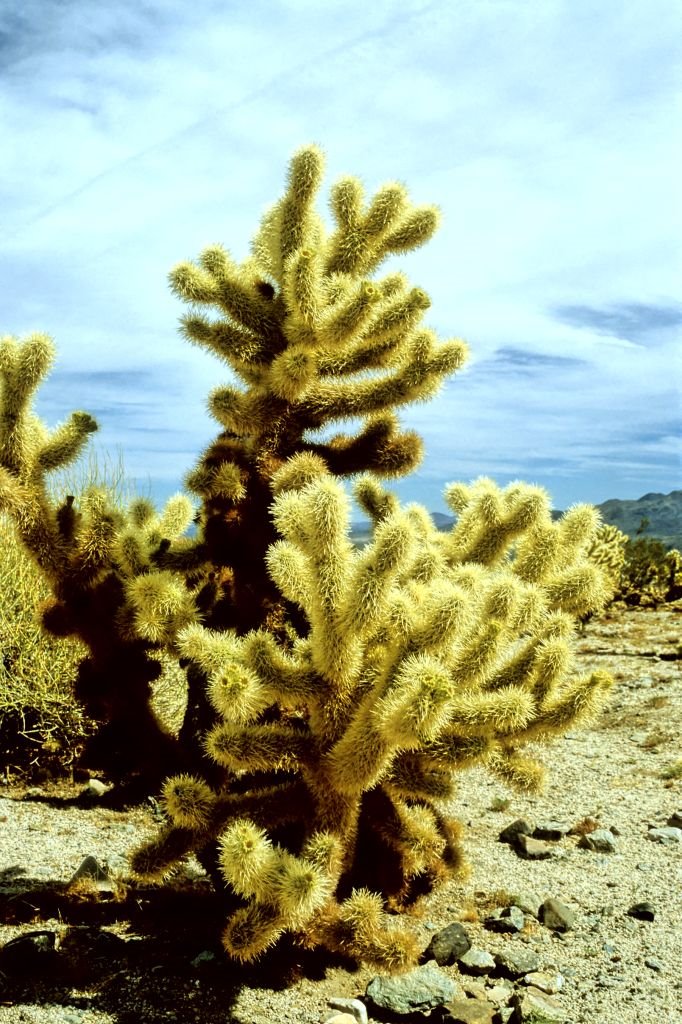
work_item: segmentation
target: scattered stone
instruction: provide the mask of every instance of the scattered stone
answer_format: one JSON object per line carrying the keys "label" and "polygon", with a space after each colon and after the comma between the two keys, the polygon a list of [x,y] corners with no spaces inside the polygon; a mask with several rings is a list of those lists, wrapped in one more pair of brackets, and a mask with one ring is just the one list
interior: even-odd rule
{"label": "scattered stone", "polygon": [[112,894],[116,888],[110,872],[107,866],[92,855],[87,855],[83,860],[67,884],[71,886],[82,880],[88,880],[94,883],[98,891],[102,894]]}
{"label": "scattered stone", "polygon": [[36,930],[17,937],[4,944],[0,950],[0,971],[8,973],[33,975],[48,970],[54,965],[57,954],[56,949],[56,933],[48,930]]}
{"label": "scattered stone", "polygon": [[495,967],[495,961],[492,955],[488,952],[484,950],[476,948],[471,948],[459,958],[459,964],[462,969],[469,973],[476,975],[486,975],[493,971]]}
{"label": "scattered stone", "polygon": [[601,853],[612,853],[616,851],[615,838],[612,832],[607,829],[600,828],[582,836],[578,844],[579,848]]}
{"label": "scattered stone", "polygon": [[447,966],[452,964],[471,948],[471,941],[465,928],[459,922],[454,922],[435,934],[432,938],[422,957],[423,962],[434,959],[439,966]]}
{"label": "scattered stone", "polygon": [[537,989],[531,987],[527,989],[518,991],[513,998],[512,1004],[516,1012],[514,1020],[522,1024],[559,1024],[567,1019],[566,1012],[555,999]]}
{"label": "scattered stone", "polygon": [[650,957],[645,959],[645,965],[651,969],[657,972],[663,971],[664,967],[663,963],[659,959],[654,957]]}
{"label": "scattered stone", "polygon": [[576,916],[574,912],[559,900],[551,898],[544,901],[540,908],[539,915],[541,922],[548,928],[554,931],[561,932],[570,930],[574,927],[576,920]]}
{"label": "scattered stone", "polygon": [[484,921],[484,926],[490,930],[502,933],[516,933],[521,931],[525,924],[525,917],[523,912],[516,904],[501,908],[496,908]]}
{"label": "scattered stone", "polygon": [[486,989],[486,998],[499,1008],[508,1004],[514,990],[506,985],[500,983]]}
{"label": "scattered stone", "polygon": [[399,1014],[408,1014],[432,1009],[445,1003],[457,996],[457,987],[454,981],[441,972],[432,961],[403,975],[389,977],[376,975],[367,985],[366,996],[374,1006]]}
{"label": "scattered stone", "polygon": [[531,835],[533,831],[533,827],[524,819],[517,819],[503,829],[499,834],[498,838],[500,842],[514,844],[519,835]]}
{"label": "scattered stone", "polygon": [[538,970],[540,964],[539,956],[531,949],[516,948],[512,947],[494,955],[496,966],[505,974],[513,979]]}
{"label": "scattered stone", "polygon": [[669,817],[666,823],[667,826],[670,827],[682,828],[682,811],[676,811]]}
{"label": "scattered stone", "polygon": [[602,950],[606,955],[610,956],[612,960],[620,960],[620,956],[617,951],[617,948],[614,943],[609,941],[605,941],[602,945]]}
{"label": "scattered stone", "polygon": [[199,968],[205,965],[211,964],[217,961],[216,955],[210,950],[203,950],[191,960],[191,966],[195,968]]}
{"label": "scattered stone", "polygon": [[655,908],[650,902],[645,901],[636,904],[630,907],[626,913],[630,916],[641,920],[653,922],[655,918]]}
{"label": "scattered stone", "polygon": [[541,903],[541,899],[536,893],[516,892],[514,895],[514,904],[522,910],[525,914],[537,919],[539,907]]}
{"label": "scattered stone", "polygon": [[564,984],[564,977],[558,972],[550,974],[546,972],[540,972],[536,971],[525,975],[522,980],[524,984],[531,986],[545,993],[552,995],[560,992]]}
{"label": "scattered stone", "polygon": [[526,834],[519,834],[516,838],[513,844],[514,848],[519,855],[525,859],[534,860],[547,859],[553,856],[554,851],[543,841],[532,837]]}
{"label": "scattered stone", "polygon": [[331,1009],[337,1010],[351,1017],[357,1024],[368,1024],[368,1017],[366,1007],[359,999],[336,997],[328,998],[328,1004]]}
{"label": "scattered stone", "polygon": [[500,1019],[501,1024],[508,1024],[511,1020],[515,1013],[515,1009],[512,1007],[504,1007],[500,1009],[498,1015]]}
{"label": "scattered stone", "polygon": [[671,845],[682,841],[682,828],[669,826],[658,828],[649,828],[647,835],[648,840],[667,845]]}
{"label": "scattered stone", "polygon": [[495,1008],[491,1003],[477,999],[455,998],[443,1006],[441,1020],[442,1024],[493,1024],[495,1012]]}
{"label": "scattered stone", "polygon": [[535,828],[532,833],[533,838],[545,840],[559,840],[569,833],[569,826],[561,822],[551,820],[538,824]]}
{"label": "scattered stone", "polygon": [[483,982],[469,979],[462,979],[462,989],[465,994],[466,995],[474,999],[485,1000],[488,998],[488,989]]}
{"label": "scattered stone", "polygon": [[99,799],[111,788],[100,780],[92,777],[79,795],[81,799],[91,801]]}
{"label": "scattered stone", "polygon": [[341,1013],[337,1013],[326,1019],[325,1024],[357,1024],[356,1019],[352,1014],[343,1012]]}

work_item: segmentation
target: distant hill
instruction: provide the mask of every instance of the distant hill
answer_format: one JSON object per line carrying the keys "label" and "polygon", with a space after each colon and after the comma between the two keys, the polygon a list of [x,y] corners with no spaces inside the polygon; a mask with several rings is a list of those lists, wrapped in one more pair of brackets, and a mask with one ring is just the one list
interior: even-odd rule
{"label": "distant hill", "polygon": [[[599,510],[605,523],[616,526],[630,537],[635,537],[643,519],[649,523],[639,536],[659,539],[669,547],[676,547],[682,549],[682,490],[674,490],[669,494],[649,493],[636,500],[610,499],[596,506]],[[371,538],[371,529],[368,523],[354,523],[352,530],[352,538],[356,544],[363,545]],[[455,522],[455,518],[436,511],[432,517],[437,528],[442,531],[449,530]],[[557,519],[562,513],[556,510],[552,515]]]}
{"label": "distant hill", "polygon": [[597,506],[605,522],[615,526],[631,537],[635,537],[643,519],[649,523],[639,536],[655,538],[660,540],[670,547],[682,548],[682,490],[675,490],[666,495],[661,493],[648,493],[635,500],[610,499]]}

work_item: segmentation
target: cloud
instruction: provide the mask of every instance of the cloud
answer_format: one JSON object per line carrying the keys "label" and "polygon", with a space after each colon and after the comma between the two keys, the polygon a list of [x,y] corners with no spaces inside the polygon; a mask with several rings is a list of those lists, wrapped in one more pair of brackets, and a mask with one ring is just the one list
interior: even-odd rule
{"label": "cloud", "polygon": [[653,334],[682,325],[682,306],[670,304],[657,305],[640,302],[624,302],[618,305],[602,308],[586,305],[561,305],[554,307],[551,311],[559,320],[569,325],[636,342],[646,342]]}
{"label": "cloud", "polygon": [[207,242],[223,241],[240,260],[264,210],[279,196],[290,151],[308,141],[318,141],[328,153],[327,184],[343,173],[358,173],[371,191],[388,178],[404,179],[416,201],[440,203],[444,225],[429,247],[393,261],[433,297],[426,321],[443,335],[463,334],[471,342],[471,365],[430,404],[404,409],[401,418],[424,434],[427,461],[405,492],[437,502],[443,480],[486,473],[542,479],[565,505],[570,495],[594,499],[668,489],[681,474],[675,446],[682,366],[674,330],[680,325],[678,228],[675,220],[682,147],[675,104],[682,12],[675,1],[607,3],[506,0],[474,4],[381,0],[361,8],[354,0],[287,0],[107,1],[27,0],[0,13],[0,131],[4,140],[0,264],[4,331],[50,330],[60,350],[55,370],[40,395],[39,408],[54,421],[76,407],[90,408],[103,424],[98,443],[120,445],[140,476],[148,459],[156,480],[170,487],[217,430],[205,409],[206,392],[227,378],[226,368],[176,334],[181,305],[167,293],[166,275],[174,262],[195,256]]}

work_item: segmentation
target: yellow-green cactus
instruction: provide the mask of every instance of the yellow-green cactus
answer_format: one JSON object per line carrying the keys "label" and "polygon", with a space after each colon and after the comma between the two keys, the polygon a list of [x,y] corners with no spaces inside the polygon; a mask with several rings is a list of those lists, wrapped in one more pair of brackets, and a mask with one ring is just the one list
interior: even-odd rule
{"label": "yellow-green cactus", "polygon": [[[513,785],[532,789],[542,782],[543,768],[522,750],[528,742],[564,732],[597,712],[612,681],[604,672],[573,677],[571,645],[576,617],[603,605],[613,583],[589,555],[600,524],[594,509],[576,505],[555,523],[544,491],[518,483],[501,490],[488,480],[448,487],[447,499],[459,518],[450,533],[440,534],[419,506],[403,507],[373,479],[361,479],[355,493],[375,519],[372,542],[359,551],[350,542],[349,499],[340,481],[298,456],[276,476],[272,515],[282,537],[267,551],[268,570],[281,592],[301,609],[308,628],[283,642],[264,630],[228,637],[195,623],[179,633],[178,649],[208,676],[210,698],[221,719],[204,738],[207,752],[216,763],[239,780],[239,794],[186,775],[166,782],[166,805],[174,827],[137,853],[134,866],[143,874],[167,871],[182,832],[182,852],[218,842],[220,872],[243,905],[231,914],[223,938],[227,953],[240,960],[254,959],[288,929],[326,946],[393,969],[412,963],[416,952],[409,930],[389,923],[380,910],[400,907],[460,865],[456,826],[446,809],[455,794],[456,772],[475,762]],[[349,909],[368,902],[375,910],[360,918]],[[279,710],[265,722],[261,713],[267,707]]]}
{"label": "yellow-green cactus", "polygon": [[[100,720],[124,726],[114,753],[150,760],[169,775],[162,789],[170,823],[132,858],[136,873],[161,879],[191,850],[213,869],[218,898],[231,904],[222,941],[232,958],[249,962],[286,932],[393,971],[414,963],[420,953],[413,932],[386,910],[399,910],[462,866],[458,824],[452,816],[456,772],[477,763],[518,787],[538,786],[543,769],[523,750],[528,741],[551,737],[594,713],[611,681],[603,672],[577,678],[570,674],[574,621],[604,604],[611,582],[590,551],[600,524],[594,508],[577,505],[554,523],[544,491],[520,483],[501,490],[489,479],[449,486],[445,496],[458,521],[449,534],[439,534],[425,508],[401,505],[380,482],[412,470],[422,457],[421,439],[400,427],[396,409],[430,397],[467,356],[461,339],[442,341],[422,322],[430,299],[398,272],[378,275],[384,259],[428,241],[439,222],[436,207],[413,207],[402,184],[388,183],[366,201],[360,181],[346,177],[331,187],[331,231],[314,208],[323,172],[322,153],[311,145],[294,154],[284,195],[264,217],[248,258],[239,264],[218,244],[171,271],[171,289],[192,307],[182,320],[183,334],[225,361],[237,383],[216,384],[208,403],[221,429],[185,481],[200,500],[194,540],[181,536],[192,511],[185,498],[173,499],[159,517],[145,501],[118,510],[96,489],[56,506],[48,499],[43,475],[76,455],[95,422],[81,412],[51,434],[31,413],[31,395],[51,362],[51,344],[41,335],[22,344],[9,338],[0,350],[0,501],[52,584],[54,598],[43,619],[51,633],[77,636],[90,651],[80,669],[76,691]],[[188,666],[186,715],[169,754],[149,706],[149,681],[159,670],[160,652]],[[372,541],[360,551],[350,542],[349,499],[339,478],[361,475],[354,493],[373,523]]]}
{"label": "yellow-green cactus", "polygon": [[35,391],[48,373],[55,356],[54,344],[46,335],[34,334],[22,341],[8,336],[0,341],[0,509],[12,518],[17,538],[33,557],[52,593],[42,605],[42,623],[53,636],[74,638],[87,653],[79,665],[73,689],[91,719],[106,723],[107,732],[94,737],[92,746],[108,747],[107,766],[121,776],[146,764],[154,776],[167,765],[183,763],[173,739],[157,720],[150,707],[151,682],[161,674],[161,666],[154,653],[180,628],[197,617],[192,598],[182,579],[156,568],[160,557],[172,542],[179,555],[193,546],[182,537],[195,512],[190,500],[181,493],[170,499],[160,516],[147,501],[133,501],[128,509],[118,508],[104,488],[89,487],[78,498],[69,495],[59,503],[50,493],[48,473],[71,463],[80,454],[97,425],[87,413],[79,412],[50,432],[31,410]]}

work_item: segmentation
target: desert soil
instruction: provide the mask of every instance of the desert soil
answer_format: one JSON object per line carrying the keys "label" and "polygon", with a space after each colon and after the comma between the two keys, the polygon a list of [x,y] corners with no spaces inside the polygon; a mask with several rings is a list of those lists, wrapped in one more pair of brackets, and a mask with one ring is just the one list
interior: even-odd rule
{"label": "desert soil", "polygon": [[[666,769],[682,758],[682,685],[680,652],[682,609],[616,611],[586,626],[576,645],[580,670],[607,668],[617,680],[608,706],[593,727],[571,733],[538,752],[550,770],[544,794],[530,797],[509,792],[479,769],[464,773],[454,811],[465,825],[465,849],[472,871],[465,881],[451,882],[427,899],[414,923],[426,946],[433,932],[458,919],[468,930],[474,946],[493,952],[524,944],[538,954],[544,970],[561,972],[565,986],[555,998],[572,1024],[614,1024],[626,1021],[661,1024],[682,1020],[682,843],[654,843],[646,834],[682,810],[682,778],[665,778]],[[55,781],[31,788],[10,782],[0,788],[0,945],[27,932],[43,929],[57,934],[56,969],[0,976],[0,1024],[124,1024],[158,1022],[319,1024],[330,1016],[328,997],[362,997],[374,971],[304,953],[293,945],[278,948],[277,955],[249,970],[237,969],[221,956],[208,881],[191,861],[174,890],[122,888],[114,892],[93,893],[87,886],[66,892],[66,884],[87,854],[120,867],[127,851],[157,828],[151,803],[123,811],[73,802],[82,787]],[[616,834],[614,853],[596,853],[580,848],[575,834],[550,843],[554,855],[545,861],[523,860],[497,837],[502,828],[520,816],[536,824],[552,818],[573,826],[589,816]],[[521,935],[507,936],[488,931],[482,922],[489,910],[515,895],[537,905],[550,896],[561,900],[577,914],[574,928],[560,935],[530,919]],[[656,910],[653,922],[633,918],[627,909],[646,900]],[[470,980],[453,965],[441,971],[460,982]]]}

